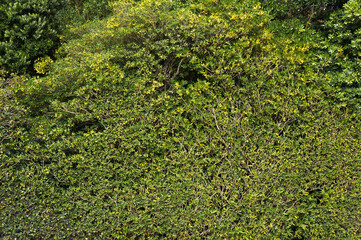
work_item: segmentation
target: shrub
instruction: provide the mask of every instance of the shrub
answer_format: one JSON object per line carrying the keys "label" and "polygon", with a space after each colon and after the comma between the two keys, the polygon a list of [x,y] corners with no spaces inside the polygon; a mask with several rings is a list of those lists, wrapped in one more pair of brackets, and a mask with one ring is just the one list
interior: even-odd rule
{"label": "shrub", "polygon": [[320,70],[327,74],[331,84],[337,91],[337,98],[342,104],[346,104],[360,108],[360,102],[361,90],[360,92],[361,82],[360,55],[361,51],[359,44],[361,40],[361,27],[360,29],[361,20],[360,13],[361,15],[360,1],[354,0],[356,1],[349,1],[344,7],[344,8],[332,14],[329,20],[325,21],[323,28],[323,33],[328,39],[324,43],[324,50],[327,50],[321,54],[318,61],[323,64],[319,67]]}
{"label": "shrub", "polygon": [[357,239],[360,234],[360,196],[360,155],[359,116],[348,108],[340,108],[328,99],[333,92],[324,76],[313,71],[311,49],[318,44],[319,37],[314,30],[306,31],[299,20],[293,19],[286,22],[270,21],[270,15],[262,9],[257,1],[144,1],[120,1],[114,4],[114,15],[107,19],[93,21],[71,29],[64,45],[58,51],[58,59],[49,66],[47,76],[30,78],[11,87],[14,101],[27,111],[14,133],[17,137],[3,144],[1,183],[1,232],[4,237],[34,238],[153,239],[226,239],[230,238],[259,239]]}
{"label": "shrub", "polygon": [[49,55],[50,57],[59,45],[59,35],[62,25],[57,13],[62,7],[65,1],[59,0],[21,0],[13,1],[7,0],[0,3],[0,13],[1,17],[0,26],[0,62],[8,71],[22,74],[25,73],[33,73],[33,62],[39,57]]}

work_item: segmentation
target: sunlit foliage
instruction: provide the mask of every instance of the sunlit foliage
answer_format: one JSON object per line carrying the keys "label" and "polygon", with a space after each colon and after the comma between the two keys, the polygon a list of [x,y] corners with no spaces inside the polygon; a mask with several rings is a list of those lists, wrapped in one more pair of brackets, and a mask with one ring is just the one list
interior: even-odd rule
{"label": "sunlit foliage", "polygon": [[361,155],[360,120],[357,108],[340,105],[336,96],[339,91],[329,81],[329,75],[315,62],[324,46],[322,34],[298,18],[276,19],[271,11],[256,0],[234,1],[201,0],[197,1],[153,0],[134,1],[122,0],[111,3],[113,14],[107,18],[70,26],[66,35],[62,37],[64,44],[55,52],[56,62],[46,57],[38,60],[34,68],[41,76],[27,78],[16,75],[1,78],[1,110],[0,121],[1,144],[0,205],[0,236],[9,238],[80,239],[322,239],[358,239],[360,235],[360,159]]}

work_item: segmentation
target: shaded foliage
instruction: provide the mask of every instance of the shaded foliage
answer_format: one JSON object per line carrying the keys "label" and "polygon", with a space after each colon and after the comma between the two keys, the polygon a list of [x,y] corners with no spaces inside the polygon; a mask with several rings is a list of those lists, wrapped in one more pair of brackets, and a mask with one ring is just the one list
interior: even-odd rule
{"label": "shaded foliage", "polygon": [[353,105],[359,108],[360,107],[361,87],[361,76],[360,61],[361,51],[360,47],[361,35],[361,27],[360,29],[361,19],[360,15],[361,13],[361,2],[358,0],[354,0],[348,2],[343,9],[333,13],[323,26],[322,33],[328,38],[324,43],[326,54],[324,52],[319,56],[320,70],[328,74],[332,86],[339,89],[337,96],[339,100],[345,104]]}
{"label": "shaded foliage", "polygon": [[0,64],[11,72],[16,72],[21,74],[33,72],[32,66],[35,60],[39,57],[47,55],[52,55],[53,51],[59,46],[59,40],[58,36],[60,32],[62,25],[57,13],[65,2],[61,0],[27,0],[9,1],[7,0],[0,3]]}

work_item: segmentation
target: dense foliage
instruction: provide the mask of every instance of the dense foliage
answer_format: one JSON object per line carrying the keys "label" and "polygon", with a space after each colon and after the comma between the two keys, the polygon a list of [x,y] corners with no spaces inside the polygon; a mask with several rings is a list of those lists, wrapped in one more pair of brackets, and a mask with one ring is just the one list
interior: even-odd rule
{"label": "dense foliage", "polygon": [[6,0],[0,2],[0,64],[10,72],[27,73],[32,71],[32,65],[37,58],[51,54],[58,46],[59,40],[58,36],[60,32],[61,28],[60,20],[57,13],[65,2],[61,0],[19,0],[15,1],[11,0]]}
{"label": "dense foliage", "polygon": [[[328,13],[319,25],[306,23],[299,16],[282,18],[263,1],[203,0],[196,1],[154,0],[120,0],[111,3],[112,15],[70,26],[63,38],[64,43],[55,53],[56,61],[46,56],[34,65],[40,76],[30,77],[0,72],[0,238],[12,239],[229,239],[359,239],[361,234],[361,191],[360,170],[361,164],[359,103],[356,94],[346,94],[351,86],[355,93],[360,86],[357,64],[360,53],[357,44],[359,34],[357,28],[359,0],[350,1],[344,8]],[[343,63],[333,57],[337,46],[346,51]],[[355,73],[353,83],[342,84],[347,69]]]}
{"label": "dense foliage", "polygon": [[[112,1],[106,0],[68,0],[69,2],[68,8],[66,13],[69,14],[75,18],[74,20],[80,21],[89,20],[100,18],[100,19],[105,17],[111,13],[111,9],[109,3]],[[75,13],[71,13],[71,11],[75,11]]]}
{"label": "dense foliage", "polygon": [[35,74],[33,66],[36,62],[45,58],[54,57],[54,51],[59,47],[61,35],[65,29],[65,25],[69,23],[82,22],[107,16],[111,11],[108,0],[45,0],[6,0],[0,2],[0,66],[10,72],[14,72],[24,74]]}
{"label": "dense foliage", "polygon": [[345,101],[349,104],[352,104],[360,107],[361,87],[361,70],[360,66],[361,60],[361,45],[361,0],[354,0],[345,5],[344,9],[334,12],[326,22],[325,20],[323,32],[327,37],[325,44],[328,54],[320,56],[322,64],[321,71],[328,73],[332,85],[342,90],[338,92],[338,97],[341,101]]}
{"label": "dense foliage", "polygon": [[291,1],[285,0],[261,0],[262,4],[266,7],[271,10],[273,16],[277,18],[302,18],[307,21],[306,25],[309,25],[314,18],[318,18],[323,17],[334,11],[334,10],[342,8],[345,3],[347,3],[347,0],[295,0]]}

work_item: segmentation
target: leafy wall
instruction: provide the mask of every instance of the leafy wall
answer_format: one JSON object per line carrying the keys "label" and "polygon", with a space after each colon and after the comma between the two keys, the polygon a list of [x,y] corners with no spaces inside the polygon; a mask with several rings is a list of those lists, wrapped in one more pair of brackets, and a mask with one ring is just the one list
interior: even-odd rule
{"label": "leafy wall", "polygon": [[314,29],[305,29],[305,24],[299,19],[276,20],[259,2],[253,0],[241,1],[137,1],[123,0],[112,4],[114,14],[108,18],[89,22],[70,29],[56,55],[56,61],[38,65],[38,71],[44,70],[45,76],[28,78],[15,75],[2,85],[1,108],[12,110],[2,111],[1,139],[0,212],[0,237],[8,238],[125,239],[228,239],[232,238],[255,239],[358,239],[360,235],[360,121],[357,109],[341,104],[336,97],[338,90],[331,85],[327,74],[314,66],[316,49],[320,48],[322,36]]}

